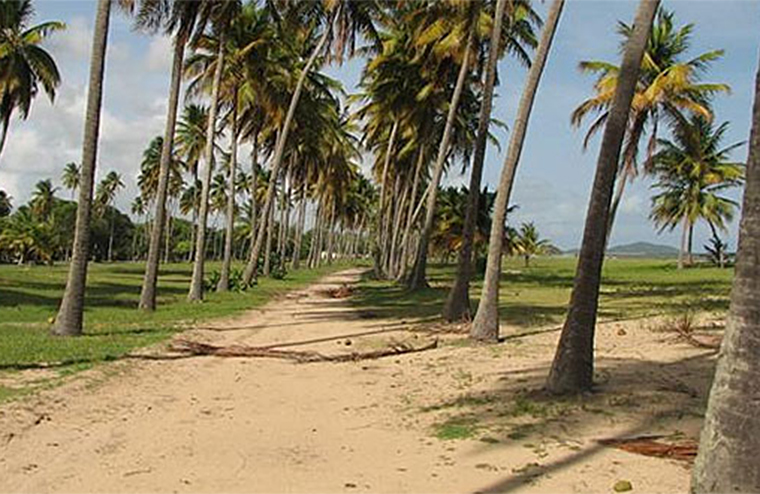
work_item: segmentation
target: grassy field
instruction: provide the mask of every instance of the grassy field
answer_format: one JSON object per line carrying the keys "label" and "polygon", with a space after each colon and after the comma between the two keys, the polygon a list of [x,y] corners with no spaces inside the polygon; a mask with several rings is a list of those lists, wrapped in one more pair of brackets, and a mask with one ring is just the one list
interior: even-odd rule
{"label": "grassy field", "polygon": [[[722,313],[727,310],[733,270],[702,266],[678,271],[674,260],[650,259],[610,259],[605,262],[600,303],[600,317],[606,319],[628,319],[660,314],[680,314],[686,311]],[[526,269],[521,259],[509,258],[504,261],[500,295],[500,315],[503,323],[524,328],[559,324],[563,321],[572,286],[577,259],[566,257],[535,258]],[[427,271],[431,288],[412,294],[394,283],[364,278],[354,302],[364,310],[371,311],[381,317],[407,318],[418,317],[433,319],[438,317],[455,274],[455,265],[431,265]],[[475,310],[481,289],[481,277],[472,283],[470,295]]]}
{"label": "grassy field", "polygon": [[[140,291],[144,265],[140,263],[115,263],[111,264],[92,264],[89,272],[84,335],[78,338],[56,338],[49,335],[50,322],[55,315],[65,283],[66,267],[0,265],[0,373],[52,365],[64,373],[88,367],[97,362],[116,359],[133,349],[159,342],[184,327],[197,321],[225,316],[261,305],[276,295],[305,286],[329,272],[340,269],[340,265],[313,270],[302,270],[288,273],[284,280],[261,279],[258,285],[243,293],[210,293],[202,304],[187,303],[186,298],[192,266],[188,263],[162,265],[159,287],[158,311],[151,314],[136,310]],[[219,269],[219,264],[209,263],[206,274]],[[0,401],[4,394],[0,385]]]}

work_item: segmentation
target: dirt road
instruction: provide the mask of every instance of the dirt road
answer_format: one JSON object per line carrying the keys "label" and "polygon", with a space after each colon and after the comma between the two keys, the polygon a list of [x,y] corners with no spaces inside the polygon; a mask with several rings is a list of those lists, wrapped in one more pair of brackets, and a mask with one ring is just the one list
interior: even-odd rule
{"label": "dirt road", "polygon": [[[299,364],[285,360],[199,357],[164,360],[127,360],[96,369],[61,387],[0,408],[0,492],[471,492],[494,491],[543,492],[611,492],[615,483],[626,479],[639,492],[687,492],[689,470],[686,462],[648,457],[600,446],[596,439],[654,433],[678,440],[695,436],[713,361],[710,353],[668,340],[638,323],[602,326],[599,331],[599,393],[581,399],[549,401],[537,393],[548,366],[558,333],[550,331],[510,339],[497,346],[471,346],[462,335],[442,337],[440,348],[426,352],[363,362]],[[181,337],[219,344],[276,345],[280,349],[309,350],[327,354],[381,347],[390,340],[425,341],[431,334],[411,332],[400,322],[373,318],[352,308],[347,300],[328,297],[324,291],[357,281],[360,271],[350,270],[327,278],[320,283],[242,316],[184,333]]]}

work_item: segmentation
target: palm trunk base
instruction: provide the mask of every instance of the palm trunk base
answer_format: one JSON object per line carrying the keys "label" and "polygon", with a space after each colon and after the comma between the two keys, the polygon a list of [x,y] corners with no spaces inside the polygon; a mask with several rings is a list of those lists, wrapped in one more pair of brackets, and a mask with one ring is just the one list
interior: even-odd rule
{"label": "palm trunk base", "polygon": [[458,276],[455,283],[450,291],[442,312],[443,318],[448,322],[470,321],[472,317],[471,305],[469,297],[469,276]]}

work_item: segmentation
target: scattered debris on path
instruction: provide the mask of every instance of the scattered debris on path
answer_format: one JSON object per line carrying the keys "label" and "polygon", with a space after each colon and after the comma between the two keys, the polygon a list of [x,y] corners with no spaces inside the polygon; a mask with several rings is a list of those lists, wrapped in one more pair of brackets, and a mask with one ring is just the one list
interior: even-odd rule
{"label": "scattered debris on path", "polygon": [[200,356],[232,357],[277,358],[291,360],[300,363],[327,362],[348,362],[374,359],[411,353],[415,353],[438,348],[438,339],[420,346],[414,346],[407,343],[393,343],[386,348],[374,351],[356,352],[334,355],[327,355],[312,351],[279,350],[269,347],[259,347],[240,345],[219,346],[195,341],[180,339],[170,344],[170,350],[177,352]]}
{"label": "scattered debris on path", "polygon": [[668,443],[657,440],[663,438],[663,436],[643,436],[639,437],[622,439],[604,439],[598,441],[600,444],[629,452],[653,457],[673,459],[693,463],[697,453],[698,443],[691,439],[678,441],[677,443]]}

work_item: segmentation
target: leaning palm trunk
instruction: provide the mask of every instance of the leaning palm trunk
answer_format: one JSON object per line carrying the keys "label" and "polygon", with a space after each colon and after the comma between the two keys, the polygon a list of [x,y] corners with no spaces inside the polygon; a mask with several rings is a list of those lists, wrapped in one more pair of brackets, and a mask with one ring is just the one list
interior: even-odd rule
{"label": "leaning palm trunk", "polygon": [[203,297],[203,286],[205,259],[206,228],[209,209],[209,194],[214,156],[214,144],[216,132],[216,121],[218,108],[220,87],[224,61],[224,30],[220,29],[218,40],[218,51],[214,76],[212,83],[212,90],[206,135],[206,146],[204,153],[206,168],[203,178],[199,216],[199,224],[196,239],[195,257],[191,282],[188,297],[189,301],[201,301]]}
{"label": "leaning palm trunk", "polygon": [[115,213],[115,209],[111,205],[110,216],[110,221],[109,240],[108,245],[107,258],[108,262],[112,262],[113,258],[113,243],[114,237],[115,219],[114,217]]}
{"label": "leaning palm trunk", "polygon": [[252,141],[252,145],[251,158],[252,162],[251,166],[252,176],[252,181],[250,195],[250,248],[253,248],[257,219],[257,191],[256,191],[258,180],[258,132],[255,132]]}
{"label": "leaning palm trunk", "polygon": [[229,291],[229,286],[233,244],[235,215],[235,186],[237,163],[237,149],[238,145],[237,128],[237,90],[234,90],[232,115],[231,144],[231,153],[228,176],[228,195],[226,215],[225,246],[224,244],[223,260],[220,278],[216,288],[218,292]]}
{"label": "leaning palm trunk", "polygon": [[431,179],[428,188],[425,220],[416,249],[415,262],[407,284],[410,289],[419,289],[427,286],[426,273],[428,246],[433,226],[438,188],[442,175],[454,127],[458,107],[469,70],[470,53],[474,39],[474,30],[470,30],[456,84],[452,95],[445,125]]}
{"label": "leaning palm trunk", "polygon": [[471,311],[469,295],[469,284],[472,273],[472,255],[477,218],[480,189],[492,107],[493,95],[500,49],[501,31],[507,0],[497,0],[494,25],[492,30],[487,67],[486,79],[479,117],[469,188],[466,210],[462,233],[462,244],[459,251],[459,258],[456,278],[443,309],[443,317],[448,321],[471,319]]}
{"label": "leaning palm trunk", "polygon": [[[272,163],[271,174],[265,199],[264,210],[268,211],[273,199],[275,185],[281,166],[287,139],[297,106],[307,77],[328,39],[332,22],[332,15],[330,20],[300,75],[289,105],[288,111],[278,138]],[[243,276],[243,285],[249,285],[256,276],[258,258],[263,242],[266,229],[266,221],[262,221],[259,226],[255,241]]]}
{"label": "leaning palm trunk", "polygon": [[682,270],[684,266],[685,255],[687,247],[688,225],[688,216],[684,216],[683,221],[682,231],[681,238],[678,260],[677,269]]}
{"label": "leaning palm trunk", "polygon": [[328,223],[327,240],[327,265],[333,264],[332,263],[334,252],[335,230],[336,210],[336,206],[334,202],[333,203],[331,210],[330,218]]}
{"label": "leaning palm trunk", "polygon": [[634,91],[652,22],[660,0],[641,0],[634,24],[634,30],[626,45],[613,102],[604,132],[598,160],[596,173],[587,214],[582,244],[568,312],[547,382],[548,390],[555,393],[569,393],[589,390],[593,383],[593,343],[598,304],[599,291],[610,205],[623,140]]}
{"label": "leaning palm trunk", "polygon": [[392,259],[395,252],[394,243],[396,235],[399,215],[398,214],[401,204],[397,202],[400,194],[401,184],[401,175],[397,170],[396,174],[392,194],[387,202],[387,210],[385,216],[385,222],[384,235],[383,262],[384,272],[391,278],[393,277],[392,266]]}
{"label": "leaning palm trunk", "polygon": [[145,271],[138,308],[150,311],[155,310],[160,251],[160,243],[166,212],[167,193],[171,163],[182,72],[186,40],[184,36],[176,35],[174,42],[174,49],[167,115],[159,167],[159,179],[156,200],[156,208],[155,221],[151,233]]}
{"label": "leaning palm trunk", "polygon": [[488,249],[488,256],[483,287],[477,311],[470,332],[472,338],[483,341],[497,341],[499,334],[498,307],[499,291],[499,281],[501,273],[501,261],[506,218],[517,167],[520,159],[532,109],[540,81],[544,70],[564,4],[564,0],[554,0],[547,15],[542,35],[532,65],[528,74],[513,127],[508,151],[502,170],[495,202]]}
{"label": "leaning palm trunk", "polygon": [[710,394],[698,453],[693,472],[691,490],[695,493],[745,492],[760,492],[760,470],[756,453],[760,450],[760,420],[757,413],[760,400],[760,311],[760,265],[758,261],[760,257],[760,71],[756,79],[752,126],[746,174],[746,186],[743,203],[737,254],[736,273],[734,278],[730,309],[713,384]]}
{"label": "leaning palm trunk", "polygon": [[111,0],[98,0],[90,67],[87,106],[85,120],[79,194],[72,255],[64,294],[52,330],[53,335],[76,336],[82,334],[85,289],[89,256],[90,224],[94,180],[96,167],[103,87],[105,59],[110,15]]}

